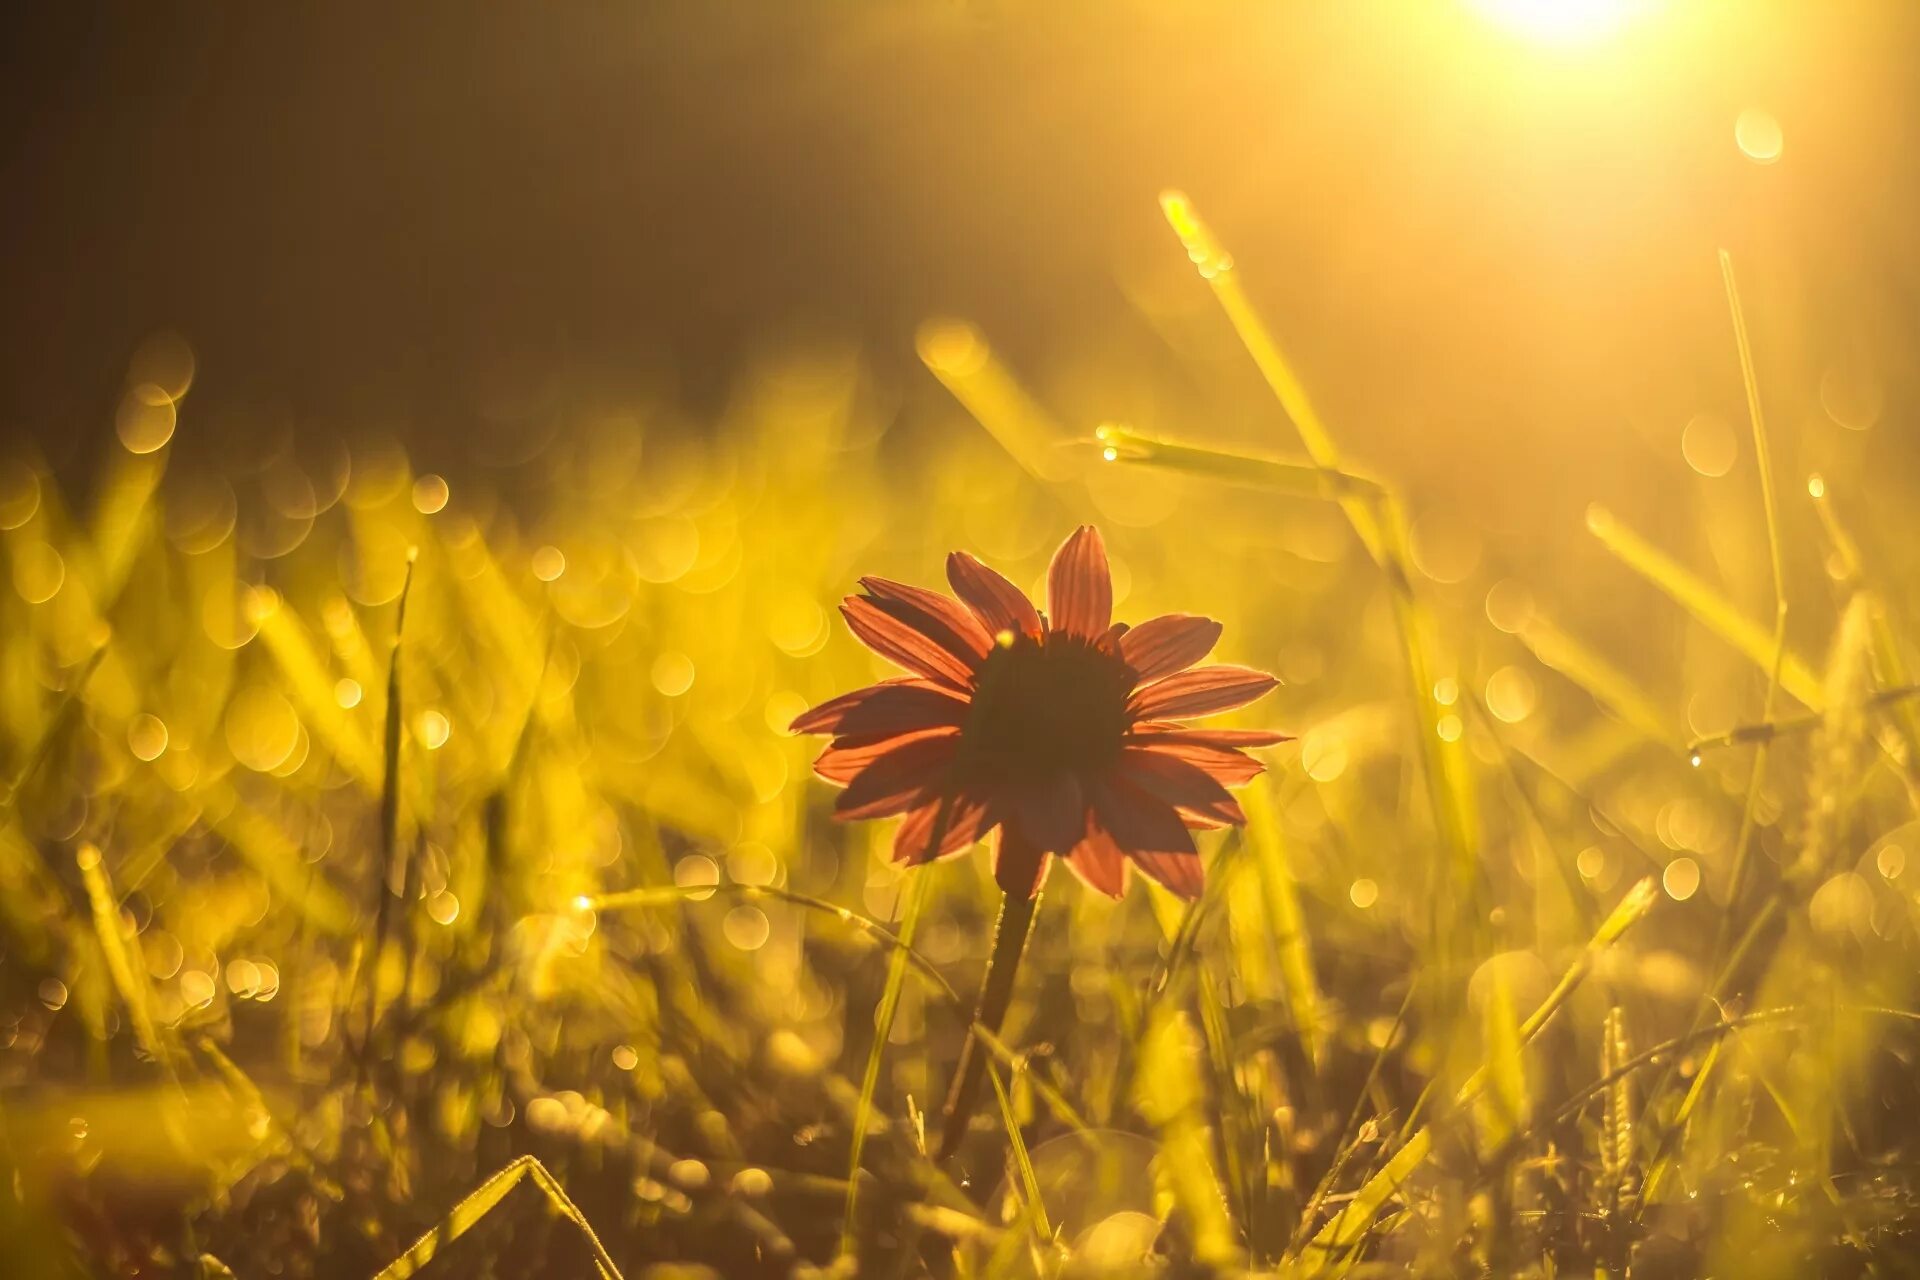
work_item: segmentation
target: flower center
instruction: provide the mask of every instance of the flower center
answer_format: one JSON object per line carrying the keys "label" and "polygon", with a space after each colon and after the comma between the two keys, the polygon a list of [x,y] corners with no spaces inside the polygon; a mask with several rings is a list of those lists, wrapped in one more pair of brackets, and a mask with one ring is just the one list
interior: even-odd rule
{"label": "flower center", "polygon": [[1126,701],[1133,682],[1131,672],[1118,657],[1055,632],[1039,643],[1023,637],[1010,646],[995,649],[983,663],[962,735],[959,763],[962,775],[968,782],[992,784],[1073,770],[1094,770],[1113,763],[1128,725]]}

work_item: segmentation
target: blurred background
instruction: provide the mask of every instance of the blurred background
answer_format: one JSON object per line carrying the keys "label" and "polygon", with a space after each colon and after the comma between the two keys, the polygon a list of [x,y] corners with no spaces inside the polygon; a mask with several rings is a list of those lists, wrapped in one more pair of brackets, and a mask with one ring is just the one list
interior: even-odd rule
{"label": "blurred background", "polygon": [[[177,1247],[181,1221],[212,1252],[289,1239],[310,1274],[370,1274],[508,1157],[541,1154],[625,1260],[695,1257],[726,1269],[831,1257],[885,953],[794,902],[729,897],[581,914],[576,897],[727,881],[806,893],[890,922],[904,907],[880,834],[830,825],[791,716],[880,672],[832,615],[861,572],[933,584],[947,549],[968,547],[1026,585],[1076,522],[1104,526],[1123,618],[1205,611],[1228,623],[1220,657],[1273,669],[1287,686],[1240,721],[1297,731],[1254,803],[1310,919],[1319,974],[1273,966],[1293,935],[1254,889],[1223,891],[1205,1003],[1230,1012],[1208,1078],[1224,1151],[1262,1152],[1282,1111],[1293,1169],[1228,1169],[1236,1213],[1300,1213],[1415,969],[1460,990],[1500,957],[1523,1013],[1631,883],[1656,877],[1664,921],[1532,1065],[1539,1102],[1592,1080],[1607,1011],[1621,1005],[1640,1045],[1683,1031],[1704,1000],[1746,816],[1773,881],[1807,880],[1815,936],[1848,939],[1848,983],[1898,1004],[1910,966],[1913,724],[1852,728],[1860,758],[1786,739],[1748,799],[1749,755],[1690,746],[1762,715],[1824,712],[1905,683],[1920,369],[1920,8],[1904,3],[1450,0],[1421,3],[708,3],[30,7],[0,18],[0,549],[0,779],[6,779],[0,1071],[28,1196],[101,1228],[109,1267]],[[1072,1025],[1040,1072],[1100,1130],[1172,1136],[1153,1099],[1133,1109],[1140,986],[1168,954],[1165,902],[1109,905],[1062,886],[1014,1027]],[[1226,453],[1301,458],[1301,440],[1248,349],[1282,350],[1350,466],[1398,495],[1426,650],[1409,683],[1406,620],[1340,507],[1203,457],[1182,474],[1101,460],[1102,425]],[[939,1094],[965,1022],[911,986],[874,1102],[885,1115]],[[1737,267],[1775,471],[1788,640],[1776,704],[1767,697],[1776,582],[1720,251]],[[977,981],[992,903],[978,857],[944,866],[921,944],[963,994]],[[1478,1023],[1432,1012],[1380,1085],[1383,1107],[1480,1052]],[[157,1097],[163,1076],[193,1100],[165,1144],[102,1146],[114,1105]],[[412,548],[399,782],[382,777],[386,677]],[[1157,1208],[1142,1154],[1133,1198],[1067,1195],[1066,1237]],[[379,798],[398,787],[401,860],[382,853]],[[1324,1049],[1278,1063],[1276,1026],[1324,1036]],[[868,1159],[918,1169],[898,1126]],[[1434,887],[1458,873],[1461,919],[1434,915]],[[1698,1170],[1740,1141],[1726,1117]],[[863,1245],[902,1247],[883,1215]],[[1843,1096],[1833,1064],[1807,1096]]]}
{"label": "blurred background", "polygon": [[424,451],[478,463],[564,425],[585,399],[644,389],[709,421],[745,351],[798,334],[853,342],[905,407],[926,399],[909,335],[929,313],[973,318],[1032,377],[1098,366],[1097,386],[1056,407],[1074,419],[1143,413],[1188,431],[1254,427],[1242,362],[1170,341],[1205,304],[1166,245],[1157,192],[1184,188],[1249,267],[1250,287],[1356,448],[1438,469],[1432,480],[1507,505],[1558,471],[1641,474],[1696,411],[1738,409],[1712,251],[1728,246],[1745,262],[1778,420],[1820,414],[1819,379],[1834,367],[1873,381],[1882,414],[1908,400],[1913,251],[1916,14],[1907,5],[1468,0],[1430,5],[935,3],[753,6],[743,4],[343,6],[242,11],[142,6],[33,7],[6,20],[7,200],[0,235],[9,299],[0,418],[63,457],[85,457],[137,342],[170,327],[194,344],[202,415],[319,431],[378,414]]}

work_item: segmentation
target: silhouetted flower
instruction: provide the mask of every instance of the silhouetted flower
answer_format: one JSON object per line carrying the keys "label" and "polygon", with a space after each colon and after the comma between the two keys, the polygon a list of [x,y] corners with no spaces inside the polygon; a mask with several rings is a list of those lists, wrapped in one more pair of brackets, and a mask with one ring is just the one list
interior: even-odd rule
{"label": "silhouetted flower", "polygon": [[1194,666],[1213,649],[1221,624],[1195,615],[1165,615],[1132,627],[1111,622],[1112,588],[1099,531],[1084,525],[1060,547],[1048,572],[1049,616],[1043,616],[1015,585],[970,555],[953,552],[946,569],[958,601],[933,591],[869,576],[841,608],[852,630],[870,648],[914,674],[838,696],[796,718],[794,731],[834,735],[814,767],[821,776],[843,786],[835,816],[856,819],[906,815],[893,847],[896,860],[915,864],[957,852],[996,829],[995,877],[1009,894],[1036,894],[1056,853],[1091,887],[1117,898],[1124,892],[1128,861],[1185,899],[1198,894],[1203,875],[1190,829],[1242,824],[1246,816],[1226,788],[1254,778],[1263,768],[1242,750],[1285,741],[1286,735],[1262,731],[1192,728],[1178,722],[1246,705],[1276,686],[1273,676],[1234,665]]}

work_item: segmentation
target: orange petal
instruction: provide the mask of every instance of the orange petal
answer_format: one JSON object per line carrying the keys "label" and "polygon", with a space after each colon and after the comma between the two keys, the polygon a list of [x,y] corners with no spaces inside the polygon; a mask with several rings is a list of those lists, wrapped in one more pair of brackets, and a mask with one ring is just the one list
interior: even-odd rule
{"label": "orange petal", "polygon": [[1051,624],[1054,630],[1091,642],[1096,642],[1111,624],[1112,587],[1104,544],[1097,529],[1089,525],[1078,528],[1056,553],[1049,570],[1049,604]]}
{"label": "orange petal", "polygon": [[1025,780],[1008,786],[999,796],[1011,821],[1015,821],[1026,839],[1048,852],[1065,853],[1078,843],[1085,831],[1087,804],[1079,779],[1070,772],[1051,777]]}
{"label": "orange petal", "polygon": [[1235,749],[1182,741],[1170,736],[1130,736],[1126,742],[1130,748],[1179,760],[1203,770],[1224,786],[1242,786],[1265,771],[1265,765]]}
{"label": "orange petal", "polygon": [[1294,735],[1264,730],[1194,727],[1174,722],[1145,721],[1135,724],[1130,732],[1136,738],[1156,742],[1173,742],[1222,748],[1254,748],[1270,746],[1294,740]]}
{"label": "orange petal", "polygon": [[937,792],[945,783],[958,747],[958,735],[914,738],[877,758],[854,777],[836,800],[835,816],[844,820],[890,816],[918,806],[924,795]]}
{"label": "orange petal", "polygon": [[1171,755],[1143,748],[1123,748],[1118,768],[1121,776],[1147,794],[1172,806],[1183,818],[1194,819],[1210,825],[1244,825],[1247,817],[1219,780],[1199,766]]}
{"label": "orange petal", "polygon": [[860,584],[883,609],[927,635],[972,668],[992,649],[993,638],[961,603],[936,592],[882,578],[868,576],[860,579]]}
{"label": "orange petal", "polygon": [[1202,884],[1202,870],[1191,833],[1172,807],[1118,778],[1107,778],[1094,788],[1094,804],[1097,821],[1142,871],[1179,896],[1190,900],[1198,895]]}
{"label": "orange petal", "polygon": [[1276,687],[1279,682],[1269,674],[1238,666],[1218,665],[1180,672],[1136,691],[1129,700],[1128,711],[1137,719],[1180,719],[1208,715],[1250,703]]}
{"label": "orange petal", "polygon": [[864,597],[847,597],[840,609],[856,636],[871,649],[902,667],[962,691],[972,688],[972,670],[966,663],[910,624],[883,610],[878,604]]}
{"label": "orange petal", "polygon": [[[910,812],[895,837],[892,854],[893,861],[915,865],[931,861],[963,850],[985,835],[992,825],[987,804],[962,792],[957,796],[933,800]],[[934,833],[939,823],[943,807],[948,808],[946,829],[937,849],[932,847]]]}
{"label": "orange petal", "polygon": [[961,731],[956,727],[937,727],[904,734],[839,738],[818,757],[813,766],[816,773],[824,779],[845,786],[859,774],[896,750],[930,738],[956,738]]}
{"label": "orange petal", "polygon": [[963,724],[968,710],[968,701],[950,689],[927,680],[909,678],[884,682],[836,697],[801,714],[791,724],[790,733],[833,733],[847,735],[869,735],[910,732],[922,728]]}
{"label": "orange petal", "polygon": [[1121,898],[1125,892],[1127,860],[1124,852],[1110,834],[1100,827],[1096,817],[1090,812],[1087,830],[1081,841],[1066,857],[1067,866],[1090,888],[1115,899]]}
{"label": "orange petal", "polygon": [[1041,633],[1040,619],[1031,601],[1015,584],[968,553],[955,551],[947,559],[948,578],[956,594],[970,609],[989,633],[995,635],[1006,630],[1037,639]]}
{"label": "orange petal", "polygon": [[1177,614],[1157,617],[1132,628],[1119,638],[1119,653],[1133,670],[1139,683],[1143,684],[1188,668],[1205,658],[1217,642],[1222,631],[1221,623],[1209,618]]}

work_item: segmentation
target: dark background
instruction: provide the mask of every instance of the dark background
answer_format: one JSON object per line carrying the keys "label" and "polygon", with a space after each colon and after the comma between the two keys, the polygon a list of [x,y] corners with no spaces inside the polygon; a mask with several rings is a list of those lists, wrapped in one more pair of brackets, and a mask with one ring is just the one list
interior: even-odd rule
{"label": "dark background", "polygon": [[[1154,202],[1162,187],[1185,187],[1236,254],[1248,286],[1358,453],[1382,460],[1445,454],[1447,483],[1470,485],[1498,459],[1538,474],[1632,464],[1632,420],[1671,434],[1703,405],[1738,418],[1741,404],[1714,249],[1741,255],[1768,385],[1783,421],[1816,411],[1820,369],[1863,350],[1888,382],[1887,424],[1903,427],[1912,389],[1920,5],[1667,5],[1592,60],[1527,45],[1452,4],[706,3],[11,6],[0,33],[6,128],[0,223],[0,431],[30,434],[60,467],[107,438],[129,351],[161,326],[187,334],[200,360],[191,411],[202,419],[266,414],[316,432],[377,420],[441,466],[528,414],[560,414],[580,386],[670,395],[698,423],[722,405],[743,350],[768,338],[853,338],[910,407],[940,393],[913,358],[913,327],[931,313],[971,317],[1038,384],[1068,364],[1106,361],[1117,385],[1152,383],[1165,428],[1206,434],[1209,418],[1264,414],[1242,361],[1199,366],[1160,340],[1139,299],[1207,306]],[[1780,164],[1755,166],[1733,146],[1733,118],[1755,104],[1781,118],[1788,142]],[[1072,402],[1069,419],[1114,409]]]}

